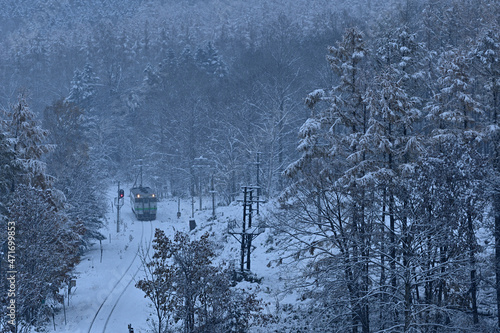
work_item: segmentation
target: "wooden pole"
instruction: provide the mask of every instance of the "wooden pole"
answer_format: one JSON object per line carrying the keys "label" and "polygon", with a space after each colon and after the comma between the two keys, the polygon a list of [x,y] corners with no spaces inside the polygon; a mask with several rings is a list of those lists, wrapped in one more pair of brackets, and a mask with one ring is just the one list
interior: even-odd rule
{"label": "wooden pole", "polygon": [[117,234],[120,231],[119,226],[119,220],[120,214],[119,216],[120,208],[120,202],[119,204],[120,199],[119,195],[120,189],[120,183],[118,180],[118,184],[117,199]]}

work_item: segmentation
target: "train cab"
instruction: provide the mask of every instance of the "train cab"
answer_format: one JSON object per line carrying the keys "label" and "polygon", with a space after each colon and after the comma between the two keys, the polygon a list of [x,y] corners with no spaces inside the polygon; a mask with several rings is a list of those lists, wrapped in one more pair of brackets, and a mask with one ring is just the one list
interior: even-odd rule
{"label": "train cab", "polygon": [[133,211],[137,219],[146,221],[151,220],[155,220],[157,211],[157,196],[150,187],[135,187],[130,189],[130,203]]}

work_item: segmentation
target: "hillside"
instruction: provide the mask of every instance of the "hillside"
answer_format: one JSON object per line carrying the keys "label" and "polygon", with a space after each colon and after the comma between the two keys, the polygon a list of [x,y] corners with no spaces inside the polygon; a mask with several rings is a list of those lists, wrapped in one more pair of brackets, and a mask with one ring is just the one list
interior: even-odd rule
{"label": "hillside", "polygon": [[[208,198],[204,198],[208,204],[202,211],[196,210],[194,218],[197,224],[196,230],[189,232],[189,224],[191,212],[191,200],[181,200],[181,217],[177,219],[178,201],[174,198],[167,198],[158,202],[158,215],[155,221],[138,221],[131,211],[127,200],[122,208],[121,217],[123,224],[118,234],[116,230],[116,208],[110,208],[107,214],[107,225],[102,231],[108,238],[102,242],[102,262],[100,247],[97,242],[82,258],[82,262],[75,268],[76,286],[72,290],[69,301],[65,290],[66,320],[62,307],[58,306],[58,313],[55,318],[55,331],[53,323],[49,323],[46,328],[51,332],[66,332],[70,333],[91,332],[115,332],[126,331],[127,325],[131,323],[136,333],[146,333],[150,328],[149,324],[153,317],[153,311],[149,300],[144,297],[144,293],[135,287],[135,283],[143,276],[141,257],[143,251],[149,250],[151,256],[151,245],[155,227],[164,230],[167,235],[171,236],[177,231],[188,232],[194,240],[206,231],[217,245],[217,263],[239,263],[239,243],[227,233],[228,220],[241,219],[243,205],[235,203],[229,206],[218,206],[215,220],[211,219],[212,211]],[[272,232],[267,228],[254,242],[256,248],[252,253],[252,271],[262,281],[258,283],[240,282],[236,287],[256,292],[263,301],[265,314],[276,314],[278,303],[282,305],[288,301],[295,301],[282,293],[284,284],[278,273],[279,269],[274,267],[279,258],[278,252],[273,251]],[[267,204],[262,207],[262,216],[266,215],[271,204]],[[110,191],[109,202],[113,195],[115,191]],[[194,204],[198,207],[198,198]]]}

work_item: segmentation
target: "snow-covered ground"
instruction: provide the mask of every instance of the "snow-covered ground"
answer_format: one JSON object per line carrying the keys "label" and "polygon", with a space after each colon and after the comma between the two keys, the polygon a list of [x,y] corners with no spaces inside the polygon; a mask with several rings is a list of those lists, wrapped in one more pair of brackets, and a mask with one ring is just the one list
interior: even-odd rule
{"label": "snow-covered ground", "polygon": [[[191,200],[181,200],[181,217],[177,219],[178,205],[177,198],[163,199],[158,204],[157,220],[141,222],[136,219],[127,200],[120,211],[120,218],[123,223],[120,227],[120,232],[116,232],[116,208],[111,205],[112,197],[116,195],[116,188],[109,192],[110,207],[107,217],[107,224],[103,230],[107,238],[102,243],[102,257],[99,243],[95,244],[85,255],[76,269],[76,287],[72,289],[70,297],[65,299],[66,316],[62,310],[55,318],[55,330],[52,322],[46,327],[49,332],[87,333],[94,332],[128,332],[127,327],[131,323],[135,333],[150,332],[150,319],[153,312],[148,299],[144,298],[144,293],[135,287],[135,283],[142,277],[140,252],[151,250],[155,227],[164,230],[167,236],[173,236],[176,230],[190,233],[195,238],[208,231],[217,243],[223,245],[218,260],[239,264],[240,244],[233,236],[227,234],[228,220],[235,219],[241,224],[243,208],[241,204],[233,204],[229,206],[216,208],[217,220],[209,219],[212,215],[211,200],[203,198],[204,209],[195,211],[194,217],[198,228],[189,232],[189,221],[192,209]],[[265,312],[273,313],[280,282],[272,261],[276,259],[266,245],[271,231],[267,230],[254,240],[255,249],[252,253],[252,272],[263,278],[261,284],[242,282],[238,286],[256,291],[265,304]],[[199,202],[196,198],[195,209],[199,209]]]}

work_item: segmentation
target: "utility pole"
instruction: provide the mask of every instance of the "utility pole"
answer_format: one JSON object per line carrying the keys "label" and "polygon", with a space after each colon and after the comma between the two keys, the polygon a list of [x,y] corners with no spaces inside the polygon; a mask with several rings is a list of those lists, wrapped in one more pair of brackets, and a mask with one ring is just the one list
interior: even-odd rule
{"label": "utility pole", "polygon": [[201,213],[202,210],[202,184],[201,177],[201,173],[200,171],[199,180],[199,209]]}
{"label": "utility pole", "polygon": [[178,207],[177,218],[180,218],[181,217],[180,204],[180,198],[178,198]]}
{"label": "utility pole", "polygon": [[[250,271],[251,247],[252,239],[254,235],[253,233],[249,232],[247,235],[247,263],[246,261],[247,266],[247,270]],[[248,229],[250,230],[252,227],[252,215],[253,211],[252,207],[253,199],[252,201],[253,192],[254,191],[250,190],[249,195],[248,216]],[[258,206],[258,201],[257,204]]]}
{"label": "utility pole", "polygon": [[212,216],[214,219],[216,215],[215,208],[215,195],[214,180],[214,176],[212,173],[211,180],[211,188],[210,192],[212,196]]}
{"label": "utility pole", "polygon": [[117,232],[118,234],[120,230],[119,226],[120,212],[120,182],[118,181],[117,199]]}
{"label": "utility pole", "polygon": [[[258,220],[258,226],[252,226],[254,214],[259,214],[259,205],[261,201],[260,198],[260,157],[261,153],[257,151],[256,166],[256,185],[246,186],[242,186],[243,196],[243,200],[237,200],[243,203],[243,217],[241,225],[241,231],[239,229],[238,222],[235,220],[228,221],[228,233],[234,237],[239,241],[241,246],[240,261],[240,276],[247,281],[251,281],[252,277],[250,272],[251,264],[252,240],[265,231],[264,230],[262,222]],[[213,175],[212,178],[212,193],[214,193],[213,184]],[[256,206],[252,206],[255,202]],[[215,209],[212,213],[215,214]]]}
{"label": "utility pole", "polygon": [[[240,269],[243,274],[244,270],[245,254],[246,244],[246,221],[247,211],[246,213],[247,207],[247,200],[248,188],[244,186],[243,210],[243,218],[241,238],[241,256]],[[248,263],[247,266],[248,268]]]}
{"label": "utility pole", "polygon": [[191,231],[196,228],[196,223],[194,217],[194,189],[195,185],[193,182],[192,186],[191,199],[191,205],[192,209],[191,220],[190,218],[189,223],[190,231]]}
{"label": "utility pole", "polygon": [[236,220],[233,224],[230,220],[230,224],[228,227],[228,233],[234,236],[241,244],[240,263],[240,272],[245,278],[250,271],[251,265],[252,240],[264,231],[259,227],[252,226],[253,215],[255,212],[253,204],[258,202],[259,200],[255,198],[254,192],[257,188],[254,186],[242,186],[243,194],[243,200],[237,200],[243,202],[243,218],[241,226],[241,231],[236,231],[237,225]]}
{"label": "utility pole", "polygon": [[256,213],[258,216],[259,214],[259,201],[261,192],[260,189],[260,182],[259,178],[260,172],[260,155],[262,154],[261,152],[257,152],[257,159],[256,164],[257,170],[256,177],[257,195],[256,202],[257,200]]}
{"label": "utility pole", "polygon": [[143,169],[142,162],[142,158],[140,161],[140,186],[142,189],[143,183],[143,174],[142,167]]}
{"label": "utility pole", "polygon": [[202,211],[202,180],[204,172],[203,171],[204,168],[209,168],[209,163],[208,159],[201,156],[199,157],[195,158],[194,157],[193,166],[197,171],[198,175],[198,181],[199,201],[199,210]]}
{"label": "utility pole", "polygon": [[194,198],[194,189],[195,185],[193,183],[191,193],[191,203],[192,211],[191,218],[194,218],[194,201],[195,203]]}

